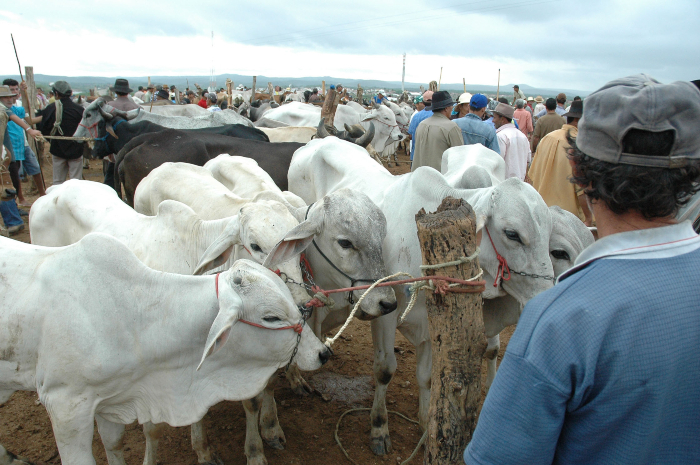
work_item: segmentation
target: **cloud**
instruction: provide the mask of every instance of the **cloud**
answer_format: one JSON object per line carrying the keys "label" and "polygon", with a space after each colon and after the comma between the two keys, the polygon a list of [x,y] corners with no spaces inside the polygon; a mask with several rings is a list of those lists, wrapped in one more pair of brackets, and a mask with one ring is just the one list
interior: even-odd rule
{"label": "cloud", "polygon": [[[584,0],[510,0],[428,1],[410,0],[382,4],[362,0],[340,7],[318,0],[307,0],[302,4],[278,0],[257,3],[249,8],[232,7],[213,0],[201,0],[195,4],[179,0],[159,3],[124,0],[119,9],[106,13],[78,1],[50,2],[28,0],[0,13],[0,28],[15,33],[23,64],[34,64],[36,72],[48,74],[87,75],[208,74],[211,64],[211,29],[214,33],[215,73],[264,74],[270,76],[334,76],[352,78],[400,80],[402,52],[408,53],[406,79],[415,83],[437,79],[443,66],[443,81],[494,85],[501,68],[501,82],[527,84],[539,87],[591,90],[616,77],[645,71],[662,81],[699,79],[700,30],[694,23],[700,15],[700,3],[696,0]],[[0,44],[2,73],[16,73],[11,43]]]}

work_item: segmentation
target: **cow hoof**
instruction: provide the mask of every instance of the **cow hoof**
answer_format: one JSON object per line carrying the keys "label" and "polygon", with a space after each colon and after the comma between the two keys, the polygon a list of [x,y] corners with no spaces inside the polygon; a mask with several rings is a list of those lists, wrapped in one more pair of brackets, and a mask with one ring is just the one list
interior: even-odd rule
{"label": "cow hoof", "polygon": [[273,439],[265,439],[266,444],[271,448],[277,450],[284,450],[284,444],[285,442],[283,437],[281,441],[278,437]]}
{"label": "cow hoof", "polygon": [[380,456],[385,455],[391,452],[391,442],[390,437],[388,435],[384,436],[375,438],[371,438],[370,448],[374,454]]}
{"label": "cow hoof", "polygon": [[296,395],[305,397],[311,394],[314,391],[300,374],[296,373],[296,374],[288,377],[289,382],[292,390]]}
{"label": "cow hoof", "polygon": [[221,459],[216,453],[212,453],[211,455],[211,459],[210,460],[206,462],[200,463],[200,465],[224,465],[224,463]]}
{"label": "cow hoof", "polygon": [[247,465],[268,465],[268,463],[265,457],[263,456],[257,456],[259,457],[255,457],[249,458],[247,460]]}

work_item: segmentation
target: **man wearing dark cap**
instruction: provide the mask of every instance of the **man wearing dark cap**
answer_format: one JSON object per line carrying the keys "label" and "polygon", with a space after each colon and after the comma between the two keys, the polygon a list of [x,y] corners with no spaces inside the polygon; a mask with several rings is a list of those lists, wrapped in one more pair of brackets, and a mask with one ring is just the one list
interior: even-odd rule
{"label": "man wearing dark cap", "polygon": [[536,151],[539,141],[545,136],[554,130],[561,129],[565,122],[564,118],[560,116],[556,113],[557,104],[555,99],[550,98],[545,102],[546,110],[546,114],[538,119],[533,133],[531,143],[533,151]]}
{"label": "man wearing dark cap", "polygon": [[515,106],[515,101],[519,99],[527,100],[526,99],[526,97],[524,93],[520,90],[519,85],[515,85],[513,86],[514,94],[512,102],[512,105]]}
{"label": "man wearing dark cap", "polygon": [[500,149],[500,155],[504,158],[506,167],[505,178],[516,177],[522,181],[525,177],[530,162],[532,158],[528,139],[513,123],[513,118],[515,110],[512,106],[503,103],[499,103],[493,111],[493,122],[496,129],[497,138]]}
{"label": "man wearing dark cap", "polygon": [[490,149],[500,154],[500,149],[495,129],[489,124],[483,121],[483,119],[488,103],[488,98],[482,94],[474,94],[469,101],[469,113],[464,117],[453,120],[461,130],[464,142],[464,145],[481,144]]}
{"label": "man wearing dark cap", "polygon": [[462,134],[459,126],[449,119],[454,102],[448,91],[437,91],[432,96],[432,116],[419,123],[415,135],[415,151],[412,166],[412,171],[421,166],[429,166],[440,172],[443,152],[452,147],[464,145]]}
{"label": "man wearing dark cap", "polygon": [[569,163],[568,154],[569,144],[567,140],[570,137],[576,138],[578,131],[578,123],[583,114],[583,101],[572,101],[571,109],[565,116],[568,122],[562,128],[551,132],[544,137],[539,144],[531,165],[528,171],[528,175],[534,188],[538,191],[547,205],[551,207],[555,205],[576,215],[588,226],[592,226],[593,219],[583,191],[569,181],[572,175],[572,168]]}
{"label": "man wearing dark cap", "polygon": [[674,215],[700,187],[700,91],[688,81],[665,85],[643,74],[611,81],[587,97],[576,140],[570,139],[574,182],[584,190],[595,216],[600,239],[582,251],[572,268],[560,276],[557,285],[534,298],[526,305],[482,409],[474,435],[464,454],[465,464],[613,464],[700,464],[700,358],[696,352],[700,342],[700,240],[689,220],[678,224]]}
{"label": "man wearing dark cap", "polygon": [[[51,86],[56,98],[55,102],[48,105],[45,109],[38,112],[36,117],[31,119],[30,124],[39,124],[42,135],[63,136],[73,136],[82,119],[84,108],[71,100],[73,90],[67,81],[57,81]],[[53,185],[60,185],[68,179],[82,179],[83,161],[83,143],[67,140],[52,139],[50,143],[50,150],[53,162]]]}
{"label": "man wearing dark cap", "polygon": [[155,101],[152,105],[170,105],[174,104],[170,101],[169,97],[169,93],[167,90],[161,89],[156,92],[155,97]]}

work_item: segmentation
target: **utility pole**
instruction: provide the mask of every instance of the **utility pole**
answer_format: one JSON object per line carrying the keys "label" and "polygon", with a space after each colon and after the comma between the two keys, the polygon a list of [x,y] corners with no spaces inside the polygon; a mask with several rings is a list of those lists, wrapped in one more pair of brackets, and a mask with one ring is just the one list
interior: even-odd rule
{"label": "utility pole", "polygon": [[403,61],[402,80],[402,93],[405,92],[405,83],[404,85],[405,77],[405,73],[406,57],[406,53],[404,53],[403,56]]}

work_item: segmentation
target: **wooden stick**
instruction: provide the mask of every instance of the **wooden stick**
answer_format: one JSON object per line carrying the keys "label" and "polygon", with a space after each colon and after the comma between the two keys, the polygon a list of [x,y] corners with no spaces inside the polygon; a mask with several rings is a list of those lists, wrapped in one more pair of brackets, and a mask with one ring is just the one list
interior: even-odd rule
{"label": "wooden stick", "polygon": [[[27,80],[27,91],[22,90],[23,106],[25,109],[26,114],[32,118],[35,116],[32,103],[36,101],[36,88],[34,78],[33,67],[27,66],[25,69],[25,73]],[[39,148],[43,149],[43,144],[31,137],[29,137],[28,142],[30,149],[36,154],[40,169],[40,173],[44,191],[46,187],[43,173],[43,162]],[[29,126],[34,127],[34,124]]]}
{"label": "wooden stick", "polygon": [[44,139],[68,140],[79,141],[94,141],[97,139],[93,138],[83,137],[61,136],[46,136],[42,135],[41,137]]}
{"label": "wooden stick", "polygon": [[438,84],[437,90],[439,91],[440,90],[441,80],[442,73],[443,69],[443,67],[441,67],[440,76],[438,83]]}
{"label": "wooden stick", "polygon": [[[481,364],[486,345],[482,313],[482,298],[480,294],[466,293],[448,293],[443,295],[427,291],[426,300],[432,343],[432,379],[424,463],[434,465],[448,465],[463,463],[463,453],[474,432],[481,395]],[[416,216],[417,234],[421,245],[422,263],[428,265],[439,265],[474,255],[477,249],[476,220],[474,209],[463,200],[447,197],[434,213],[427,213],[422,209]],[[426,270],[426,276],[438,274],[466,280],[477,277],[480,272],[479,260],[475,257],[472,261],[462,264]]]}
{"label": "wooden stick", "polygon": [[463,92],[466,93],[466,85],[465,78],[463,78]]}
{"label": "wooden stick", "polygon": [[321,94],[325,96],[326,92],[326,84],[324,79],[322,82],[322,90]]}
{"label": "wooden stick", "polygon": [[500,69],[498,69],[498,82],[497,91],[496,100],[498,100],[500,89]]}
{"label": "wooden stick", "polygon": [[228,99],[228,108],[231,109],[232,105],[232,95],[233,81],[232,81],[228,78],[227,78],[226,82],[226,86],[228,95],[227,101]]}
{"label": "wooden stick", "polygon": [[253,81],[252,85],[253,85],[250,102],[249,102],[251,105],[252,107],[252,104],[255,99],[256,88],[256,84],[257,76],[253,76]]}

